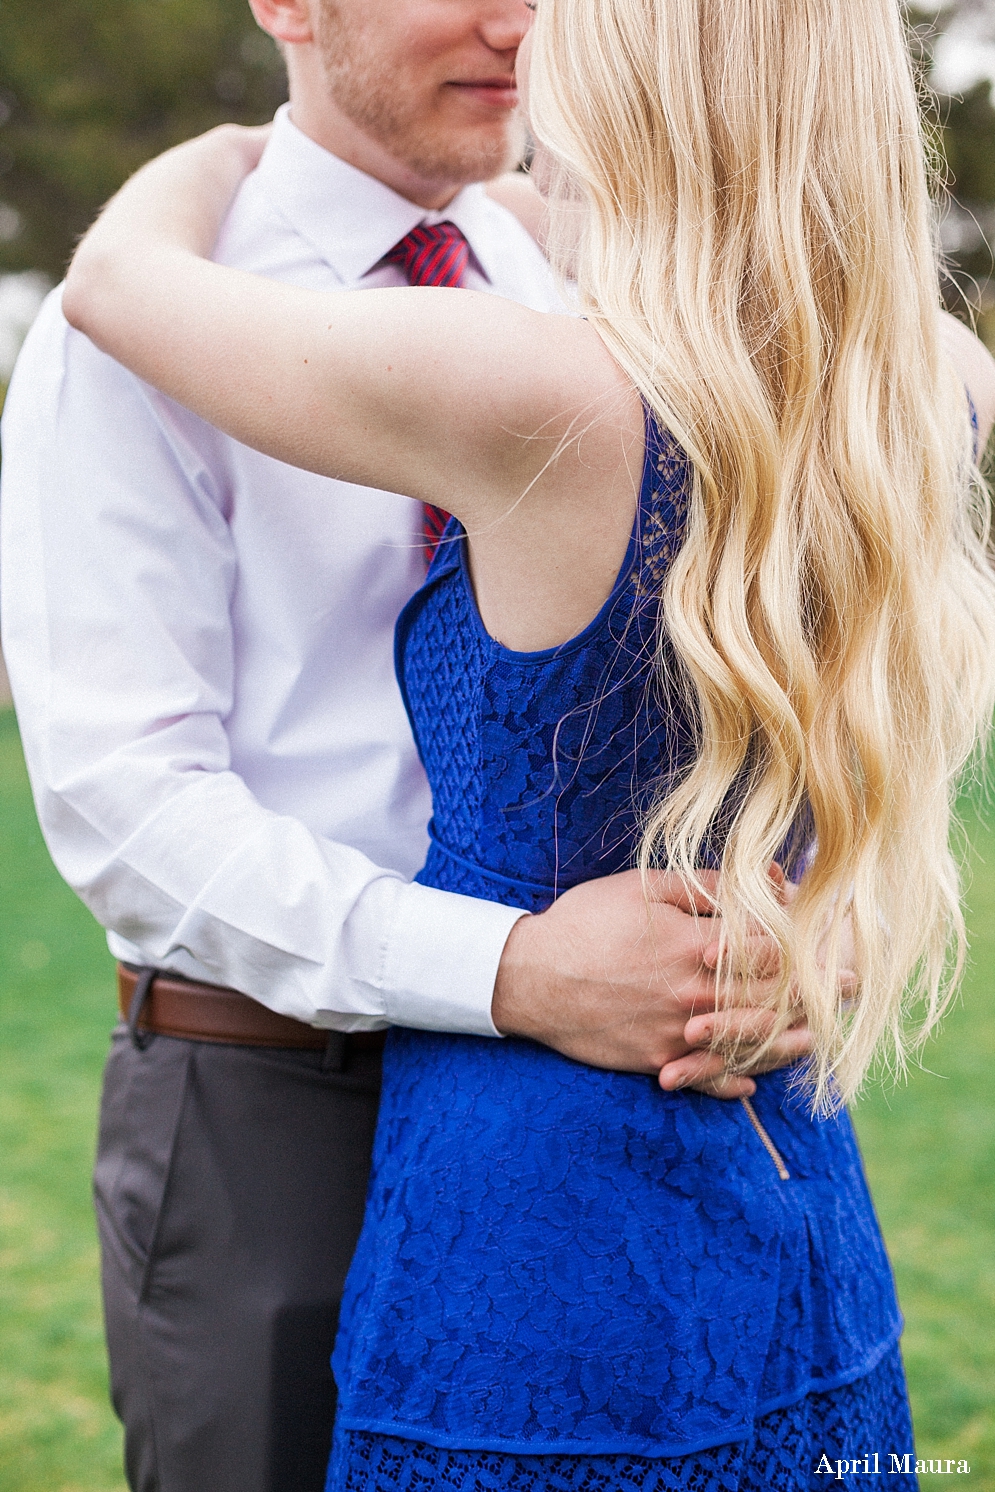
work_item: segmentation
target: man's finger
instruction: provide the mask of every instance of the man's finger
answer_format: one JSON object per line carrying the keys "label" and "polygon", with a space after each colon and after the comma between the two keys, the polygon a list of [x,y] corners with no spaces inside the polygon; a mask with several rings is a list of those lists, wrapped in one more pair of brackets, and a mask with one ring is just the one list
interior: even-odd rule
{"label": "man's finger", "polygon": [[756,1093],[756,1085],[750,1076],[742,1074],[732,1074],[724,1071],[714,1079],[705,1079],[688,1084],[689,1089],[720,1099],[733,1100],[744,1097],[749,1098]]}
{"label": "man's finger", "polygon": [[807,1025],[802,1024],[781,1034],[773,1044],[763,1059],[755,1065],[749,1065],[749,1072],[758,1074],[774,1070],[783,1066],[793,1064],[810,1055],[814,1049],[814,1039]]}
{"label": "man's finger", "polygon": [[[766,982],[775,980],[781,972],[781,951],[774,939],[763,933],[757,933],[746,941],[745,962],[750,978]],[[701,950],[701,960],[706,969],[717,969],[722,955],[722,944],[719,935],[715,932]]]}
{"label": "man's finger", "polygon": [[665,903],[690,915],[712,916],[716,907],[714,899],[718,886],[718,872],[704,871],[699,874],[700,887],[689,888],[682,877],[672,872],[655,871],[648,874],[645,879],[646,892],[651,903]]}
{"label": "man's finger", "polygon": [[749,1048],[760,1045],[768,1039],[774,1027],[775,1015],[772,1011],[747,1009],[693,1016],[685,1026],[684,1037],[689,1046],[706,1051],[714,1057],[725,1060],[724,1054],[736,1048],[736,1068],[753,1073],[767,1072],[798,1061],[812,1052],[814,1043],[808,1025],[802,1021],[782,1032],[755,1065],[749,1061]]}
{"label": "man's finger", "polygon": [[692,1016],[685,1027],[684,1039],[691,1048],[722,1046],[726,1047],[744,1044],[757,1045],[767,1040],[775,1027],[777,1016],[773,1010],[753,1007],[743,1007]]}
{"label": "man's finger", "polygon": [[672,1092],[687,1088],[717,1097],[728,1098],[750,1097],[755,1091],[756,1085],[748,1075],[727,1073],[721,1054],[710,1052],[695,1052],[666,1064],[660,1071],[659,1082],[663,1091]]}

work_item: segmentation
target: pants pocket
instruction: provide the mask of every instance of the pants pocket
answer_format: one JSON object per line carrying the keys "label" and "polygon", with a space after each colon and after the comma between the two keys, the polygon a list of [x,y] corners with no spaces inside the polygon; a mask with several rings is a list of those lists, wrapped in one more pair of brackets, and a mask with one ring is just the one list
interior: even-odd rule
{"label": "pants pocket", "polygon": [[137,1049],[122,1026],[112,1036],[112,1047],[105,1070],[94,1178],[94,1197],[103,1250],[114,1254],[118,1274],[128,1282],[137,1299],[141,1295],[164,1202],[188,1080],[191,1051],[188,1043],[155,1038],[143,1052]]}

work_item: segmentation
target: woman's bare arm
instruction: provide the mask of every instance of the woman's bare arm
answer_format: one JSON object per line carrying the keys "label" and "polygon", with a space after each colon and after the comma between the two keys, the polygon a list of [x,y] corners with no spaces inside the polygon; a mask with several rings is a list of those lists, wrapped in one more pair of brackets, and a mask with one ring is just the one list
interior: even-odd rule
{"label": "woman's bare arm", "polygon": [[[618,398],[628,392],[619,371],[590,327],[569,318],[545,316],[490,295],[435,289],[379,290],[350,295],[307,292],[213,264],[205,258],[258,142],[229,126],[166,154],[131,178],[83,240],[68,275],[64,304],[67,319],[134,372],[247,445],[316,472],[437,502],[476,528],[497,518],[528,489],[543,490],[554,506],[569,492],[580,505],[631,452],[633,430],[619,433]],[[590,426],[582,461],[569,445],[552,467],[549,462],[579,420]],[[595,418],[606,404],[613,408],[610,422]]]}

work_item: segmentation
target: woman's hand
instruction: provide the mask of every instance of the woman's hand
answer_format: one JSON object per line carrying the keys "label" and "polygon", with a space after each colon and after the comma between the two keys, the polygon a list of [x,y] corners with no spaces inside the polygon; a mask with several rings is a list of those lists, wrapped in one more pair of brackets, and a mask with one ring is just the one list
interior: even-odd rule
{"label": "woman's hand", "polygon": [[995,362],[985,346],[967,327],[947,313],[940,313],[940,338],[943,348],[973,400],[978,417],[979,449],[984,450],[995,422]]}
{"label": "woman's hand", "polygon": [[109,203],[81,241],[68,272],[62,306],[69,322],[86,332],[94,309],[113,288],[113,268],[117,254],[132,257],[144,262],[152,250],[171,246],[205,257],[210,254],[241,182],[257,166],[270,134],[270,126],[248,128],[226,124],[172,149],[141,168]]}

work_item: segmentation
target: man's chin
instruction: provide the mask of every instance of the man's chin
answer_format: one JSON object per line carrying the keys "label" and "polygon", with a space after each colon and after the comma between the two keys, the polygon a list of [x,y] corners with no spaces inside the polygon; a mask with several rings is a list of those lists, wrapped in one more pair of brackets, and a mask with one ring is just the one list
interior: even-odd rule
{"label": "man's chin", "polygon": [[525,129],[516,118],[497,129],[492,122],[489,128],[447,130],[444,136],[421,142],[413,149],[410,136],[396,153],[414,173],[426,180],[441,181],[458,186],[489,180],[516,167],[524,154],[525,142]]}

